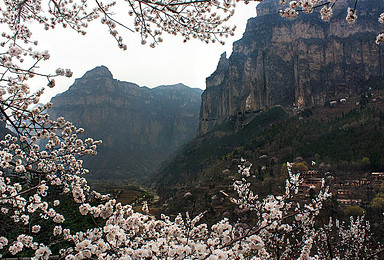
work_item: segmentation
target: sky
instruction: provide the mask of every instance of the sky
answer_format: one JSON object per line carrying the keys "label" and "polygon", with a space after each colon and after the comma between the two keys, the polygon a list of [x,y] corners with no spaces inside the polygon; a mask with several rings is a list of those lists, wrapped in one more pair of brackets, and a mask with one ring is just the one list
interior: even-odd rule
{"label": "sky", "polygon": [[[256,2],[246,5],[240,2],[236,8],[235,15],[229,20],[228,24],[237,26],[234,36],[227,38],[224,46],[218,43],[208,44],[193,39],[183,44],[183,37],[163,34],[164,41],[152,49],[147,45],[141,45],[140,35],[121,29],[121,35],[128,46],[128,50],[124,51],[118,48],[116,42],[109,34],[106,27],[102,25],[97,21],[90,23],[85,37],[71,30],[59,28],[47,31],[36,26],[32,37],[39,40],[38,49],[43,50],[49,50],[51,57],[49,61],[40,64],[41,70],[53,73],[58,67],[71,69],[74,73],[72,78],[56,78],[56,87],[52,89],[47,89],[41,101],[45,103],[50,100],[52,96],[67,90],[76,78],[80,78],[86,72],[97,66],[104,65],[108,67],[115,79],[131,82],[152,88],[161,85],[167,85],[181,83],[191,87],[205,89],[205,79],[215,70],[221,54],[226,50],[228,58],[232,50],[232,43],[242,37],[248,18],[256,16]],[[36,81],[32,87],[46,85],[45,81]]]}

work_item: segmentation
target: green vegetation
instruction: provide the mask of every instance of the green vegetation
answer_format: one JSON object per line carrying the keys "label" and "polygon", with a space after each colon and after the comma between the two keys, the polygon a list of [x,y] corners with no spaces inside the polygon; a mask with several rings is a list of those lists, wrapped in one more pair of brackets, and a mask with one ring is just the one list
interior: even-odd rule
{"label": "green vegetation", "polygon": [[158,183],[161,192],[165,192],[164,188],[170,187],[177,183],[179,184],[192,181],[196,178],[197,174],[207,167],[224,158],[228,159],[234,157],[238,158],[244,151],[245,147],[250,139],[269,126],[274,123],[287,118],[289,114],[281,107],[275,107],[266,112],[256,115],[252,121],[235,132],[235,125],[236,118],[233,118],[224,124],[219,126],[216,130],[201,137],[196,138],[182,147],[170,161],[166,162],[154,182]]}
{"label": "green vegetation", "polygon": [[361,216],[365,214],[365,210],[359,206],[348,206],[350,207],[346,207],[343,212],[344,212],[344,215],[348,217],[352,216],[356,217],[357,216]]}
{"label": "green vegetation", "polygon": [[384,193],[378,193],[370,203],[370,207],[374,210],[379,212],[383,212],[384,210]]}
{"label": "green vegetation", "polygon": [[[264,196],[281,192],[284,187],[284,182],[287,176],[286,162],[295,162],[294,171],[305,171],[312,167],[306,163],[313,161],[317,163],[314,167],[324,174],[331,171],[337,178],[351,179],[358,178],[371,171],[384,171],[384,156],[382,152],[384,148],[384,101],[379,98],[373,103],[373,98],[380,96],[381,92],[369,96],[368,101],[364,107],[357,104],[358,98],[333,107],[318,107],[308,108],[302,111],[292,111],[289,116],[280,106],[259,114],[252,119],[248,124],[242,126],[235,131],[238,118],[233,118],[228,122],[203,136],[196,138],[185,146],[164,166],[157,179],[159,195],[167,202],[163,210],[171,214],[182,211],[197,212],[207,210],[213,218],[227,212],[233,213],[227,198],[219,199],[220,203],[216,204],[217,198],[221,190],[230,193],[233,179],[238,178],[237,173],[240,158],[245,158],[253,164],[251,175],[253,176],[252,185],[260,196]],[[359,215],[356,208],[347,209],[346,215]],[[187,203],[183,197],[188,191],[193,195]],[[379,207],[380,198],[371,203]]]}
{"label": "green vegetation", "polygon": [[309,169],[306,163],[304,162],[298,162],[294,164],[293,167],[293,171],[296,172],[304,172],[309,170]]}

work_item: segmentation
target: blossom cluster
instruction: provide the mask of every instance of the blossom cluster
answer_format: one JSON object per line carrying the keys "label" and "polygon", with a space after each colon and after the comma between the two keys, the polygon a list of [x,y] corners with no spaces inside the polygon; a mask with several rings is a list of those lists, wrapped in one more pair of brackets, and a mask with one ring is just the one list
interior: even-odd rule
{"label": "blossom cluster", "polygon": [[[384,33],[380,33],[377,37],[376,39],[376,43],[378,44],[382,42],[384,42]],[[381,24],[383,24],[384,22],[384,13],[381,13],[379,19],[378,19]]]}
{"label": "blossom cluster", "polygon": [[[294,190],[299,182],[293,178],[289,183],[286,194],[281,196],[271,196],[259,201],[254,197],[249,208],[253,210],[259,209],[262,211],[255,211],[259,217],[258,222],[252,227],[247,227],[240,223],[230,223],[228,219],[223,219],[209,228],[207,224],[200,223],[203,213],[191,219],[188,213],[183,217],[180,213],[173,221],[168,217],[163,215],[160,220],[147,215],[135,212],[130,205],[123,205],[112,199],[93,207],[88,203],[84,203],[79,206],[80,213],[84,215],[91,215],[95,218],[102,218],[106,220],[105,225],[101,227],[90,229],[85,232],[78,232],[73,235],[67,232],[63,237],[67,240],[73,242],[76,246],[60,251],[68,259],[84,259],[94,257],[101,259],[142,259],[146,258],[157,259],[228,259],[243,258],[249,255],[253,255],[255,259],[273,258],[274,247],[270,243],[272,236],[276,243],[284,243],[284,238],[276,239],[276,234],[280,232],[285,235],[312,228],[314,223],[314,217],[318,212],[321,202],[330,195],[325,188],[320,194],[317,199],[309,205],[305,205],[300,208],[296,205],[296,210],[292,209],[292,203],[288,202],[286,198],[292,198],[291,190]],[[235,188],[239,198],[245,201],[251,201],[246,198],[250,194],[241,190],[241,188]],[[240,171],[241,176],[247,176],[251,166],[240,165]],[[293,245],[286,247],[287,253],[293,251]],[[294,219],[296,223],[291,223],[287,219]]]}
{"label": "blossom cluster", "polygon": [[[96,20],[107,26],[111,36],[115,38],[119,48],[126,50],[127,46],[119,32],[119,27],[142,35],[142,45],[149,41],[152,48],[163,41],[161,34],[165,32],[173,35],[180,34],[186,41],[192,38],[196,38],[208,43],[217,41],[224,43],[219,37],[233,35],[235,28],[224,25],[227,20],[234,15],[237,0],[220,0],[200,1],[182,0],[138,1],[128,0],[124,3],[129,9],[128,13],[129,17],[124,22],[116,19],[113,10],[120,7],[116,7],[116,2],[98,0],[94,1],[81,0],[61,1],[50,1],[47,7],[49,12],[45,12],[41,1],[13,1],[7,0],[5,4],[6,8],[3,12],[3,17],[0,22],[8,24],[13,32],[18,31],[17,35],[4,35],[7,40],[3,44],[15,37],[27,42],[38,43],[30,40],[31,32],[26,24],[21,22],[34,20],[41,24],[46,30],[53,29],[60,25],[65,28],[71,28],[84,36],[89,23]],[[128,23],[133,23],[131,27]]]}
{"label": "blossom cluster", "polygon": [[[288,2],[285,0],[280,0],[281,5],[289,5],[285,9],[280,11],[280,15],[283,17],[293,18],[297,17],[299,12],[303,12],[308,14],[313,13],[314,9],[321,8],[320,13],[321,19],[325,21],[329,21],[333,14],[333,9],[337,1],[338,0],[293,0]],[[350,24],[354,24],[358,17],[357,14],[357,8],[356,8],[358,0],[355,0],[355,4],[353,8],[349,7],[347,9],[346,21]],[[384,41],[384,33],[377,34],[376,43],[378,44]],[[380,23],[384,23],[384,13],[382,13],[378,19]]]}
{"label": "blossom cluster", "polygon": [[139,32],[142,36],[142,44],[146,44],[149,37],[154,41],[149,45],[155,48],[155,44],[162,41],[161,35],[163,31],[173,35],[181,34],[185,41],[195,38],[207,43],[219,41],[221,43],[225,43],[217,37],[232,35],[236,27],[231,27],[223,25],[234,13],[235,1],[227,0],[201,1],[179,0],[165,0],[161,1],[129,1],[132,8],[128,14],[134,17],[134,31]]}
{"label": "blossom cluster", "polygon": [[[27,25],[30,20],[37,20],[50,28],[54,28],[55,20],[46,19],[38,15],[41,11],[40,1],[5,1],[5,7],[1,10],[0,24],[7,26],[1,36],[3,40],[0,45],[3,50],[0,56],[0,110],[3,131],[7,131],[5,126],[11,130],[0,142],[0,214],[7,220],[21,226],[18,238],[0,236],[0,250],[15,255],[27,248],[34,250],[37,259],[46,259],[51,253],[50,249],[45,245],[39,242],[34,242],[34,236],[42,233],[41,221],[48,221],[60,225],[65,221],[65,216],[56,209],[60,203],[59,197],[52,201],[48,195],[51,189],[57,189],[62,193],[72,194],[75,202],[82,203],[90,189],[85,179],[79,175],[89,172],[83,168],[81,157],[85,155],[95,155],[97,146],[102,143],[89,138],[84,141],[79,137],[84,131],[63,118],[52,119],[46,111],[53,105],[49,103],[42,105],[38,104],[44,89],[31,93],[28,81],[34,77],[46,77],[50,88],[55,86],[54,77],[59,76],[72,77],[72,70],[59,68],[53,74],[44,74],[38,71],[39,62],[50,59],[49,51],[38,51],[34,49],[38,42],[31,39],[32,34]],[[56,226],[51,234],[58,237],[61,233],[61,226]],[[63,7],[62,14],[66,12]],[[94,193],[88,194],[95,197]]]}

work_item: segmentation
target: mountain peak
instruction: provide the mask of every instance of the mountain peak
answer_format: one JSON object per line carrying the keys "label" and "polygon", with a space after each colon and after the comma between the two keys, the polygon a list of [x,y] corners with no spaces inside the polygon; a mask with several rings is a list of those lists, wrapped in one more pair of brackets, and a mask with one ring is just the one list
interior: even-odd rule
{"label": "mountain peak", "polygon": [[270,14],[274,15],[278,14],[279,9],[281,9],[284,7],[278,4],[280,3],[278,1],[270,0],[265,0],[267,1],[262,1],[256,8],[257,15],[258,17],[266,15],[270,15]]}
{"label": "mountain peak", "polygon": [[220,57],[220,59],[217,66],[217,70],[226,69],[229,65],[229,59],[227,57],[227,53],[225,52],[223,52]]}
{"label": "mountain peak", "polygon": [[109,78],[113,79],[113,75],[112,74],[106,66],[102,65],[101,66],[95,67],[95,68],[91,70],[86,72],[82,78]]}
{"label": "mountain peak", "polygon": [[[50,112],[51,117],[55,118],[63,116],[78,126],[87,129],[87,135],[103,140],[103,146],[100,150],[100,159],[85,158],[84,164],[93,174],[89,178],[100,179],[118,179],[133,180],[144,179],[155,172],[162,162],[180,146],[194,137],[197,127],[201,97],[201,92],[183,90],[181,84],[167,87],[158,91],[144,87],[140,87],[136,84],[112,79],[112,76],[106,67],[101,66],[87,72],[83,78],[79,79],[65,92],[52,99],[53,106]],[[143,162],[138,164],[134,162]]]}

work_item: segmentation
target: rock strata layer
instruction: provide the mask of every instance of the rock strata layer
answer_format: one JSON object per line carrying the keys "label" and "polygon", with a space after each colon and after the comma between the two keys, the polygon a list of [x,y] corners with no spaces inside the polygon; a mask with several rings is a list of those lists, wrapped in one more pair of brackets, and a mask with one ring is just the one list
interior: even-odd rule
{"label": "rock strata layer", "polygon": [[257,6],[257,17],[249,19],[242,39],[234,43],[232,55],[227,59],[225,54],[221,55],[217,70],[206,79],[206,90],[203,92],[198,134],[202,135],[212,130],[215,126],[224,122],[232,116],[244,113],[249,113],[277,105],[303,107],[322,105],[326,102],[359,94],[368,82],[376,81],[376,84],[384,84],[383,75],[384,68],[383,45],[375,44],[376,35],[384,29],[378,21],[378,17],[384,9],[384,0],[362,0],[358,2],[357,13],[358,18],[354,25],[349,25],[345,19],[348,5],[353,8],[355,1],[338,0],[333,16],[329,22],[322,21],[318,12],[309,15],[301,14],[295,19],[280,18],[277,10],[282,9],[277,0],[265,0]]}

